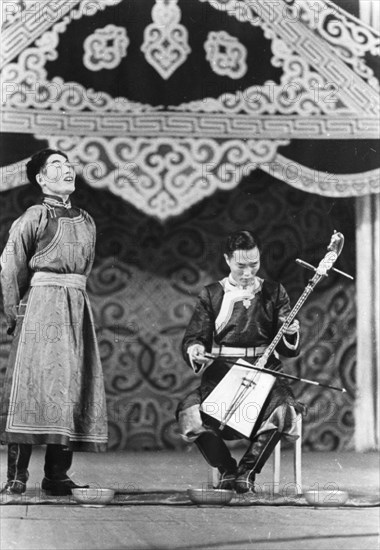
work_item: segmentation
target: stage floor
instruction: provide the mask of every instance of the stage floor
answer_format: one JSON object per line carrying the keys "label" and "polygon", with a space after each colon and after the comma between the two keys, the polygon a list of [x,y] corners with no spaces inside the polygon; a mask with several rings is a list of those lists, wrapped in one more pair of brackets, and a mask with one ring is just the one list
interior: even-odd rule
{"label": "stage floor", "polygon": [[[199,507],[186,501],[186,490],[191,487],[201,487],[207,484],[209,474],[207,466],[196,448],[185,452],[122,452],[102,454],[76,453],[70,475],[77,482],[84,482],[97,486],[115,487],[122,493],[152,496],[146,499],[120,502],[101,508],[85,508],[66,499],[50,503],[38,498],[20,503],[3,500],[0,507],[1,529],[1,550],[72,550],[141,550],[145,549],[180,550],[190,549],[205,550],[272,550],[325,549],[366,550],[379,549],[379,458],[377,453],[304,453],[302,459],[303,490],[319,488],[347,490],[354,502],[360,504],[341,507],[313,507],[291,497],[293,481],[292,461],[293,454],[290,450],[282,453],[280,494],[283,499],[270,495],[272,479],[272,462],[271,458],[256,481],[266,497],[261,500],[259,494],[252,505],[243,505],[216,507]],[[44,449],[36,446],[32,455],[28,493],[38,495],[42,476]],[[6,448],[0,447],[1,487],[6,480]],[[152,499],[155,494],[180,495],[179,499]]]}

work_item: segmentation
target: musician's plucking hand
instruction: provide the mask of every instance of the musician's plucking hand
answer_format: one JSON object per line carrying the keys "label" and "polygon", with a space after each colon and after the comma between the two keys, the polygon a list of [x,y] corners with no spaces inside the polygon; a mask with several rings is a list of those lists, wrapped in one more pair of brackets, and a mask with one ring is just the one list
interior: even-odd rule
{"label": "musician's plucking hand", "polygon": [[284,330],[285,334],[293,335],[299,332],[300,328],[300,325],[298,320],[295,320]]}
{"label": "musician's plucking hand", "polygon": [[[254,491],[254,480],[281,437],[296,439],[299,435],[298,414],[301,408],[296,401],[288,384],[284,379],[276,376],[276,380],[261,410],[258,421],[252,420],[252,429],[248,426],[249,437],[247,450],[238,464],[232,455],[224,440],[245,438],[242,434],[227,424],[220,430],[221,422],[214,417],[201,411],[200,406],[216,387],[220,390],[223,385],[223,379],[239,358],[253,364],[262,356],[277,334],[282,335],[274,351],[275,370],[281,369],[280,355],[292,357],[298,354],[299,338],[299,322],[295,319],[287,326],[287,320],[291,311],[290,300],[283,285],[259,277],[261,248],[256,236],[245,230],[229,235],[226,244],[224,257],[230,273],[222,279],[205,287],[201,292],[183,339],[183,357],[197,374],[202,374],[200,386],[186,397],[178,407],[178,417],[181,433],[187,441],[194,441],[210,465],[218,468],[221,475],[219,489],[234,489],[238,492]],[[226,395],[222,403],[215,403],[215,408],[228,407],[233,396]],[[216,359],[210,359],[210,352]]]}

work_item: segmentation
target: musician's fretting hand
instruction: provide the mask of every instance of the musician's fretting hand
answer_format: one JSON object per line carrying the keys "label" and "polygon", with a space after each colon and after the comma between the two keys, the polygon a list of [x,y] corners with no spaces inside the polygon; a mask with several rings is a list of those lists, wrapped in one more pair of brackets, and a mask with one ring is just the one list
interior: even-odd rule
{"label": "musician's fretting hand", "polygon": [[196,374],[199,374],[213,362],[209,358],[205,357],[205,347],[201,344],[192,344],[187,350],[189,357],[190,363],[192,368]]}
{"label": "musician's fretting hand", "polygon": [[291,335],[293,335],[299,332],[300,326],[299,322],[298,320],[294,320],[289,327],[288,327],[284,330],[284,334]]}

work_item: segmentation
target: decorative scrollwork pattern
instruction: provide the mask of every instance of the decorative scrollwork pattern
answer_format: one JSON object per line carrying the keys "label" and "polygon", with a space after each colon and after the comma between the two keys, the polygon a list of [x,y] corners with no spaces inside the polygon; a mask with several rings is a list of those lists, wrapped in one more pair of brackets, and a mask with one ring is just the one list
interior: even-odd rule
{"label": "decorative scrollwork pattern", "polygon": [[335,6],[328,5],[322,0],[284,0],[288,5],[289,12],[295,17],[300,17],[325,41],[332,45],[338,56],[346,63],[352,67],[354,71],[364,79],[376,90],[380,90],[380,84],[373,71],[365,62],[365,54],[380,56],[380,36],[375,30],[365,26],[362,22]]}
{"label": "decorative scrollwork pattern", "polygon": [[52,146],[60,148],[68,152],[74,161],[79,162],[85,171],[84,177],[93,187],[107,187],[116,195],[123,197],[145,213],[163,220],[171,216],[180,214],[203,198],[212,194],[218,189],[227,190],[237,186],[242,177],[262,164],[273,161],[278,147],[289,143],[284,140],[230,140],[219,143],[215,140],[203,139],[182,139],[158,138],[149,140],[142,138],[133,139],[123,138],[108,139],[104,138],[76,138],[71,141],[50,136],[49,141]]}
{"label": "decorative scrollwork pattern", "polygon": [[157,0],[152,10],[152,15],[153,23],[147,26],[144,32],[144,41],[141,49],[145,56],[146,61],[160,74],[163,79],[168,79],[179,66],[184,63],[191,50],[188,44],[188,33],[186,28],[179,23],[181,15],[180,9],[178,5],[178,0]]}
{"label": "decorative scrollwork pattern", "polygon": [[[87,109],[98,112],[110,110],[117,112],[143,111],[147,109],[154,111],[158,108],[130,101],[123,97],[113,97],[104,91],[98,92],[91,88],[87,88],[78,82],[66,81],[58,76],[49,79],[47,75],[46,63],[58,59],[57,49],[59,45],[61,35],[66,31],[68,26],[73,19],[78,19],[85,15],[93,15],[97,10],[106,8],[105,3],[92,2],[84,9],[74,9],[59,22],[54,25],[37,39],[34,46],[26,48],[21,52],[16,62],[8,63],[2,71],[3,82],[11,83],[5,98],[8,107],[17,108],[41,108],[65,113],[67,111],[77,112]],[[121,39],[125,48],[127,36],[119,37],[119,47]],[[108,3],[116,3],[122,0],[107,0]]]}
{"label": "decorative scrollwork pattern", "polygon": [[[340,55],[332,57],[329,45],[322,41],[312,27],[307,26],[311,19],[305,18],[306,25],[298,15],[290,16],[295,0],[286,0],[285,7],[283,2],[273,3],[262,0],[253,3],[240,0],[199,0],[203,2],[209,2],[213,8],[224,11],[241,22],[247,22],[254,26],[262,26],[267,36],[280,41],[317,71],[320,76],[324,77],[326,83],[334,83],[340,91],[339,95],[344,104],[351,109],[374,114],[379,111],[379,97],[377,92],[374,88],[375,81],[371,80],[371,84],[365,82],[359,72],[352,71],[345,61],[351,57],[346,55],[341,44],[335,46]],[[357,47],[357,41],[346,42],[346,47],[351,48],[355,51]],[[331,24],[336,28],[340,24],[335,22]],[[360,31],[356,34],[360,35]]]}
{"label": "decorative scrollwork pattern", "polygon": [[101,29],[96,29],[93,34],[89,35],[83,43],[84,49],[83,63],[89,70],[96,71],[104,69],[112,69],[118,66],[122,58],[126,56],[126,52],[129,44],[129,40],[124,27],[118,27],[114,25],[108,25]]}
{"label": "decorative scrollwork pattern", "polygon": [[206,53],[206,57],[215,73],[222,76],[227,76],[233,79],[238,79],[246,73],[247,69],[246,59],[247,55],[247,51],[244,45],[239,42],[238,38],[232,36],[225,31],[209,32],[207,40],[204,45]]}

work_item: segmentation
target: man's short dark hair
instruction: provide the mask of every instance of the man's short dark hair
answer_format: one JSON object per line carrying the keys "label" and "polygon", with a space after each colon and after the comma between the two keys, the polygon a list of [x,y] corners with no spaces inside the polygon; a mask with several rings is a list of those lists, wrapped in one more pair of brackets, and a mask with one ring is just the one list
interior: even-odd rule
{"label": "man's short dark hair", "polygon": [[233,233],[229,235],[226,241],[224,253],[230,258],[236,250],[250,250],[257,247],[261,253],[261,244],[258,237],[254,235],[252,231],[248,230],[241,230]]}
{"label": "man's short dark hair", "polygon": [[41,189],[36,179],[36,175],[40,173],[41,169],[45,166],[47,160],[51,155],[56,154],[62,155],[64,157],[68,160],[67,154],[59,150],[50,148],[46,148],[35,153],[31,158],[26,165],[26,173],[29,181],[32,185],[40,190]]}

